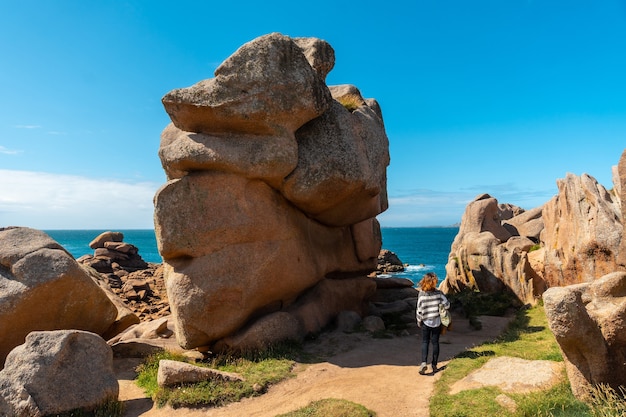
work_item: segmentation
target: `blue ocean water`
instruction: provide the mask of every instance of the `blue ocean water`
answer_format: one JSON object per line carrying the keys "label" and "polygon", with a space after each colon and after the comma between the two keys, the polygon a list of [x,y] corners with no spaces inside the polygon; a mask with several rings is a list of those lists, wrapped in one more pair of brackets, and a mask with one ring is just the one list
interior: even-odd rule
{"label": "blue ocean water", "polygon": [[[93,254],[94,250],[89,247],[89,243],[99,235],[108,230],[46,230],[44,231],[60,244],[77,259],[86,254]],[[124,238],[124,242],[132,244],[138,248],[139,254],[145,262],[161,263],[162,259],[157,249],[157,245],[154,230],[150,229],[143,229],[121,230],[116,229],[112,231],[123,232]]]}
{"label": "blue ocean water", "polygon": [[395,253],[403,263],[409,264],[404,272],[392,274],[394,276],[407,278],[415,283],[419,282],[425,273],[430,272],[436,273],[440,282],[446,277],[445,268],[453,241],[459,230],[459,227],[418,227],[410,228],[382,228],[382,248],[387,249]]}
{"label": "blue ocean water", "polygon": [[[418,227],[416,228],[382,228],[383,248],[396,253],[402,262],[409,265],[404,272],[393,274],[394,276],[405,277],[416,283],[428,272],[435,272],[441,280],[445,278],[445,267],[452,243],[458,231],[458,227]],[[89,246],[89,242],[106,230],[46,230],[49,235],[58,242],[76,258],[88,254],[93,254],[93,250]],[[148,229],[144,230],[115,230],[123,233],[125,242],[135,245],[139,250],[139,255],[147,262],[159,263],[163,260],[158,252],[154,230]]]}

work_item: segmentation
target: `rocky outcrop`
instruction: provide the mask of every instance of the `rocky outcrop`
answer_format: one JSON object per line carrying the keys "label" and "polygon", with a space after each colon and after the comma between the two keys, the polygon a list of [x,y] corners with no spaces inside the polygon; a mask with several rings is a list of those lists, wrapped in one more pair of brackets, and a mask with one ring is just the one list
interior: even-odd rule
{"label": "rocky outcrop", "polygon": [[111,350],[102,338],[95,334],[89,332],[73,330],[33,332],[26,337],[25,343],[12,350],[8,355],[5,368],[0,371],[0,415],[5,416],[26,417],[56,415],[76,410],[90,411],[107,401],[117,399],[119,391],[118,381],[113,371],[113,358]]}
{"label": "rocky outcrop", "polygon": [[[123,233],[109,231],[102,233],[93,239],[89,246],[94,250],[94,254],[83,255],[77,260],[93,277],[118,307],[118,316],[125,316],[117,321],[135,324],[140,321],[151,320],[170,315],[170,310],[163,278],[163,265],[145,262],[140,255],[136,246],[129,243],[123,242],[124,237]],[[129,325],[121,325],[114,329],[104,338],[109,338],[123,330]],[[133,317],[125,311],[129,309],[136,318]]]}
{"label": "rocky outcrop", "polygon": [[[527,255],[535,243],[541,223],[538,221],[540,209],[527,212],[509,205],[499,205],[496,199],[487,194],[479,196],[468,205],[463,216],[459,232],[453,242],[446,267],[446,277],[440,287],[445,293],[452,293],[470,289],[488,293],[494,293],[506,291],[511,292],[524,303],[534,303],[545,289],[545,283],[539,274],[532,268]],[[526,235],[519,235],[520,231]]]}
{"label": "rocky outcrop", "polygon": [[[217,343],[231,347],[235,340],[252,340],[245,335],[253,335],[260,344],[318,331],[344,309],[359,309],[376,285],[366,275],[375,269],[381,243],[380,228],[374,217],[387,208],[386,167],[389,162],[388,145],[379,105],[372,99],[363,99],[355,86],[326,87],[325,78],[334,65],[334,51],[327,42],[313,38],[291,38],[275,33],[255,39],[241,47],[215,71],[215,77],[166,94],[162,101],[173,122],[162,133],[159,153],[168,181],[155,195],[155,228],[159,250],[164,260],[164,276],[179,343],[186,348]],[[346,95],[357,96],[356,107],[339,104]]]}
{"label": "rocky outcrop", "polygon": [[587,399],[589,395],[589,389],[598,384],[607,384],[618,392],[620,386],[626,386],[626,374],[623,367],[626,362],[626,303],[626,272],[614,272],[592,282],[548,289],[543,295],[545,309],[549,325],[559,344],[564,356],[567,373],[574,393],[578,398]]}
{"label": "rocky outcrop", "polygon": [[[624,236],[624,223],[626,223],[626,149],[621,156],[618,165],[614,167],[613,174],[613,180],[615,193],[619,198],[617,199],[620,204],[620,208],[622,217],[622,236]],[[624,237],[620,242],[617,259],[618,268],[621,270],[626,270],[626,240]]]}
{"label": "rocky outcrop", "polygon": [[378,257],[376,273],[379,274],[385,274],[397,272],[401,272],[405,270],[405,266],[399,258],[395,253],[386,249],[382,249],[379,254]]}
{"label": "rocky outcrop", "polygon": [[0,228],[0,365],[4,363],[6,355],[15,347],[23,343],[27,334],[36,330],[78,329],[103,334],[116,322],[118,311],[115,306],[89,275],[64,248],[42,231],[26,228]]}
{"label": "rocky outcrop", "polygon": [[459,232],[453,243],[446,268],[447,276],[441,287],[446,292],[457,292],[467,288],[488,292],[511,291],[524,303],[533,303],[549,287],[591,281],[618,269],[618,256],[623,230],[620,200],[586,173],[579,177],[568,173],[566,178],[557,180],[559,193],[544,205],[528,211],[516,210],[500,205],[490,195],[481,195],[469,204],[463,217]]}
{"label": "rocky outcrop", "polygon": [[91,241],[89,245],[94,251],[94,255],[84,255],[77,260],[82,264],[90,267],[101,273],[107,274],[110,273],[114,274],[119,271],[131,272],[148,268],[148,264],[144,261],[138,253],[138,248],[130,243],[123,242],[123,233],[107,231],[102,233]]}
{"label": "rocky outcrop", "polygon": [[545,249],[544,270],[543,276],[549,286],[563,286],[571,284],[591,281],[616,270],[617,258],[623,230],[620,205],[616,196],[608,191],[592,177],[586,174],[579,177],[569,173],[566,178],[556,181],[560,193],[544,205],[542,218],[545,226],[541,236],[541,243]]}

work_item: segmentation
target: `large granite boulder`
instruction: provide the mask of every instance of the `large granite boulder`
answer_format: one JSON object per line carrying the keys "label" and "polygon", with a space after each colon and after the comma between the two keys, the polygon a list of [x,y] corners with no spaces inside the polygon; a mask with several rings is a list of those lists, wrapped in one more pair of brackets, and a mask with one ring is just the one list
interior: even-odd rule
{"label": "large granite boulder", "polygon": [[113,370],[113,357],[111,349],[101,337],[89,332],[73,330],[31,332],[26,338],[25,343],[12,350],[8,355],[5,368],[0,371],[0,415],[5,416],[26,417],[56,415],[69,412],[77,409],[89,411],[107,401],[117,399],[119,392],[119,385]]}
{"label": "large granite boulder", "polygon": [[4,362],[6,355],[15,347],[23,343],[27,334],[35,330],[79,329],[101,334],[105,333],[117,319],[118,311],[113,303],[88,274],[63,247],[42,231],[20,227],[0,229],[0,367]]}
{"label": "large granite boulder", "polygon": [[[523,210],[510,204],[500,205],[496,199],[487,194],[479,196],[466,207],[458,233],[453,242],[446,267],[446,277],[439,288],[446,293],[460,292],[465,289],[470,289],[488,293],[509,292],[513,294],[523,303],[534,303],[545,289],[545,284],[542,278],[532,267],[527,254],[536,243],[531,239],[538,234],[536,230],[538,214],[536,209],[529,214]],[[528,231],[532,229],[532,236],[520,235],[520,231]]]}
{"label": "large granite boulder", "polygon": [[[388,141],[377,101],[363,98],[355,86],[326,87],[325,78],[334,65],[334,52],[327,42],[313,38],[291,38],[275,33],[258,38],[242,46],[217,69],[214,78],[168,93],[162,101],[173,122],[163,130],[159,155],[169,181],[155,195],[155,229],[159,250],[163,258],[167,291],[179,343],[186,348],[215,344],[218,340],[234,336],[244,328],[265,342],[321,330],[339,312],[357,304],[349,297],[334,304],[332,309],[321,315],[297,315],[289,308],[314,296],[321,281],[350,278],[361,280],[357,288],[373,288],[366,275],[375,269],[381,243],[380,226],[374,217],[387,208],[386,167],[389,163]],[[277,313],[289,314],[288,325],[281,334],[266,331],[286,317]],[[339,103],[347,95],[358,97],[356,105],[348,107]],[[369,291],[354,291],[358,297],[368,297]]]}
{"label": "large granite boulder", "polygon": [[590,388],[598,384],[607,384],[618,392],[620,386],[626,386],[626,373],[623,368],[626,360],[626,272],[612,272],[592,282],[549,288],[543,295],[544,305],[550,328],[554,334],[564,356],[568,377],[574,394],[579,398],[584,399],[588,398]]}
{"label": "large granite boulder", "polygon": [[621,211],[619,199],[607,190],[592,177],[586,174],[579,176],[567,174],[566,178],[557,181],[559,193],[544,205],[543,214],[544,229],[541,234],[541,242],[545,249],[544,269],[544,278],[549,286],[563,286],[571,284],[591,281],[616,270],[617,258],[623,231]]}

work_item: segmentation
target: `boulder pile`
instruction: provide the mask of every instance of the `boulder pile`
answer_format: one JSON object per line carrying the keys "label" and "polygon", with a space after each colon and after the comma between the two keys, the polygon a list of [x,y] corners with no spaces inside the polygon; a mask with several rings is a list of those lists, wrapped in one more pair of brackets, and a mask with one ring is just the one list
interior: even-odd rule
{"label": "boulder pile", "polygon": [[93,255],[86,254],[76,260],[82,265],[94,269],[106,280],[106,286],[126,304],[142,321],[163,317],[171,314],[163,279],[163,268],[161,264],[147,263],[141,257],[136,246],[123,241],[123,233],[108,231],[102,233],[93,239],[89,245],[94,251]]}
{"label": "boulder pile", "polygon": [[380,227],[375,217],[387,208],[386,168],[389,163],[388,142],[378,102],[363,98],[358,88],[348,85],[328,87],[324,79],[335,63],[334,51],[327,42],[314,38],[292,38],[274,33],[247,42],[217,68],[214,77],[164,95],[162,102],[172,121],[162,132],[159,155],[168,180],[155,195],[155,228],[158,246],[164,261],[164,275],[178,342],[186,348],[210,345],[230,349],[252,348],[284,339],[300,339],[323,328],[343,310],[353,310],[362,316],[377,285],[367,275],[375,269],[381,245]]}

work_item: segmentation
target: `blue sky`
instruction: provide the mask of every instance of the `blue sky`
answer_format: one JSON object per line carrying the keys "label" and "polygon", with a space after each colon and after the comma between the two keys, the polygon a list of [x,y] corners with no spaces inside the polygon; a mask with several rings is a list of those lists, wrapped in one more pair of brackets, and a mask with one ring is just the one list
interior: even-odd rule
{"label": "blue sky", "polygon": [[541,205],[557,193],[556,180],[570,173],[589,173],[608,189],[613,188],[611,166],[616,165],[626,144],[626,1],[436,0],[339,2],[335,1],[300,2],[108,1],[1,1],[0,6],[0,202],[0,226],[17,225],[45,229],[109,229],[152,228],[152,197],[166,180],[157,155],[161,131],[170,121],[159,100],[166,92],[212,77],[214,69],[244,43],[270,32],[322,38],[335,48],[336,64],[326,84],[355,84],[365,96],[379,100],[390,142],[391,164],[388,169],[389,210],[378,217],[383,226],[431,226],[458,223],[468,202],[482,192],[527,209]]}

